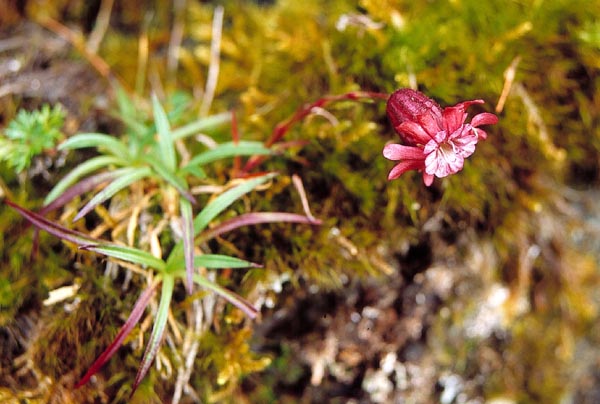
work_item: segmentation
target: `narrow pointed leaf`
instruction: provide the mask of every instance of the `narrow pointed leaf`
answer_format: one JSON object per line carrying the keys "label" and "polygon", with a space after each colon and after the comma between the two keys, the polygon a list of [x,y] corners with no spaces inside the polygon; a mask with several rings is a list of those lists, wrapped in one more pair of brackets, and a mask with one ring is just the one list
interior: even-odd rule
{"label": "narrow pointed leaf", "polygon": [[284,212],[250,212],[227,220],[211,228],[206,230],[199,235],[200,240],[208,240],[219,236],[230,231],[244,226],[261,224],[266,223],[298,223],[315,225],[319,225],[323,222],[320,220],[297,214]]}
{"label": "narrow pointed leaf", "polygon": [[261,265],[245,260],[225,255],[215,254],[205,254],[194,257],[194,267],[202,267],[211,269],[226,268],[249,268],[247,267],[255,268],[262,267]]}
{"label": "narrow pointed leaf", "polygon": [[131,247],[115,245],[91,245],[89,246],[83,246],[82,249],[99,253],[107,256],[125,261],[142,265],[161,271],[165,270],[166,265],[164,261],[154,256],[148,252]]}
{"label": "narrow pointed leaf", "polygon": [[176,140],[195,135],[208,130],[214,129],[231,121],[231,114],[227,112],[222,113],[202,118],[185,126],[172,130],[171,136],[173,140]]}
{"label": "narrow pointed leaf", "polygon": [[180,242],[175,245],[171,251],[166,261],[166,272],[176,272],[180,270],[185,267],[185,256],[183,247],[183,243]]}
{"label": "narrow pointed leaf", "polygon": [[[205,254],[194,256],[193,268],[203,267],[208,269],[231,268],[252,268],[261,267],[261,265],[245,260],[229,256],[217,254]],[[166,272],[174,273],[178,276],[184,277],[186,266],[182,244],[178,243],[173,249],[166,262]]]}
{"label": "narrow pointed leaf", "polygon": [[205,172],[202,168],[195,166],[186,165],[186,166],[178,170],[179,175],[180,174],[184,174],[188,173],[197,178],[198,179],[203,179],[207,177],[207,176]]}
{"label": "narrow pointed leaf", "polygon": [[151,174],[150,168],[146,167],[135,168],[127,169],[127,171],[118,178],[113,181],[101,191],[92,198],[80,211],[72,221],[76,221],[80,219],[96,207],[96,206],[105,201],[121,190],[133,183]]}
{"label": "narrow pointed leaf", "polygon": [[193,281],[192,277],[194,270],[194,238],[193,215],[191,203],[185,199],[180,199],[180,207],[182,219],[183,235],[183,244],[185,261],[186,275],[186,289],[191,296],[193,289]]}
{"label": "narrow pointed leaf", "polygon": [[[135,145],[130,140],[129,145],[130,151],[134,145],[134,151],[139,152],[139,147],[152,141],[155,133],[155,130],[153,126],[146,127],[146,126],[131,116],[120,115],[119,118],[126,126],[129,130],[131,134],[130,136],[135,139]],[[131,153],[136,156],[138,154]]]}
{"label": "narrow pointed leaf", "polygon": [[113,155],[126,161],[130,161],[131,157],[126,146],[121,141],[114,137],[109,135],[98,133],[84,133],[82,134],[78,134],[69,138],[59,146],[59,150],[72,149],[77,149],[91,147],[102,148],[107,150]]}
{"label": "narrow pointed leaf", "polygon": [[170,276],[166,276],[163,280],[160,300],[152,332],[134,382],[131,395],[135,392],[140,383],[147,373],[156,355],[163,337],[168,317],[169,306],[171,302],[174,286],[174,277]]}
{"label": "narrow pointed leaf", "polygon": [[121,169],[108,172],[104,172],[90,176],[73,185],[61,194],[49,204],[42,207],[38,212],[42,215],[59,208],[63,206],[77,197],[92,190],[98,186],[106,182],[110,182],[124,173],[125,173],[130,169]]}
{"label": "narrow pointed leaf", "polygon": [[298,175],[294,174],[292,177],[292,181],[300,197],[302,205],[304,211],[306,216],[312,220],[316,220],[310,211],[310,207],[306,193],[303,183],[301,179]]}
{"label": "narrow pointed leaf", "polygon": [[79,388],[88,382],[92,376],[98,372],[101,368],[116,352],[120,347],[125,339],[129,335],[141,318],[146,308],[155,292],[158,282],[143,291],[136,302],[129,316],[110,345],[106,348],[94,362],[83,377],[75,386],[75,388]]}
{"label": "narrow pointed leaf", "polygon": [[262,184],[273,178],[276,174],[268,174],[263,176],[248,180],[235,187],[228,190],[207,204],[201,212],[196,217],[194,221],[194,234],[197,235],[203,230],[204,230],[211,221],[224,210],[243,195],[251,191]]}
{"label": "narrow pointed leaf", "polygon": [[194,281],[198,284],[218,294],[224,298],[244,312],[248,317],[252,319],[256,318],[258,314],[258,310],[249,302],[237,294],[227,289],[222,287],[200,275],[194,273]]}
{"label": "narrow pointed leaf", "polygon": [[135,105],[122,87],[118,85],[116,93],[117,97],[116,98],[119,110],[119,117],[125,124],[128,128],[138,136],[142,136],[146,133],[147,129],[146,127],[135,119],[137,112]]}
{"label": "narrow pointed leaf", "polygon": [[154,118],[158,134],[159,156],[166,167],[169,171],[174,172],[176,168],[176,158],[174,146],[174,141],[171,135],[170,125],[166,114],[155,94],[152,99]]}
{"label": "narrow pointed leaf", "polygon": [[78,245],[95,245],[102,241],[90,237],[83,233],[72,230],[53,222],[38,214],[22,207],[6,199],[5,198],[5,203],[17,211],[22,216],[36,227],[64,240],[69,241]]}
{"label": "narrow pointed leaf", "polygon": [[223,143],[212,149],[202,152],[190,160],[187,166],[201,166],[211,162],[226,158],[237,156],[267,155],[273,153],[272,149],[267,148],[260,142],[241,141],[237,144],[231,142]]}
{"label": "narrow pointed leaf", "polygon": [[82,177],[101,168],[111,165],[123,165],[123,160],[113,156],[98,156],[82,163],[69,172],[65,177],[61,179],[45,198],[44,205],[48,205],[57,198],[68,188]]}
{"label": "narrow pointed leaf", "polygon": [[180,194],[193,204],[196,204],[196,201],[193,195],[189,192],[187,184],[172,171],[167,168],[162,161],[155,158],[145,157],[144,160],[151,165],[152,169],[163,179],[177,189]]}

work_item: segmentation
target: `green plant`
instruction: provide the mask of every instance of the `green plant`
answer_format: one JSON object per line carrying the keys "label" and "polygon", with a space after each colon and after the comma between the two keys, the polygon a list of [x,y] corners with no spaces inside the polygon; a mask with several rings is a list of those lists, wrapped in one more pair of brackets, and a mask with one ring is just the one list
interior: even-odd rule
{"label": "green plant", "polygon": [[[122,139],[99,133],[86,133],[73,136],[59,146],[59,150],[73,150],[91,147],[97,148],[102,154],[83,163],[74,169],[56,185],[46,198],[43,213],[61,206],[75,197],[91,190],[101,184],[109,182],[101,191],[94,195],[76,215],[73,220],[78,220],[123,189],[145,179],[155,180],[169,194],[169,187],[176,189],[183,198],[179,198],[179,205],[183,226],[183,241],[187,271],[187,284],[188,294],[192,292],[191,276],[193,267],[192,236],[192,204],[197,203],[194,197],[189,191],[189,185],[185,177],[191,175],[201,179],[206,176],[201,166],[219,159],[246,154],[255,155],[272,153],[257,142],[225,143],[197,155],[185,164],[178,167],[175,143],[200,131],[228,121],[228,113],[197,120],[172,132],[167,115],[155,96],[152,100],[154,120],[153,125],[146,125],[135,117],[135,108],[122,91],[118,91],[121,116],[129,130]],[[82,177],[99,170],[103,171],[80,180]]]}
{"label": "green plant", "polygon": [[[130,316],[111,345],[101,355],[77,385],[81,387],[115,352],[140,319],[158,286],[161,285],[161,296],[152,333],[137,376],[133,386],[134,391],[147,372],[157,351],[164,332],[170,304],[176,280],[185,277],[187,265],[184,261],[182,244],[177,244],[165,261],[143,250],[102,241],[52,222],[40,215],[20,207],[9,201],[5,202],[15,209],[24,217],[36,226],[58,237],[76,244],[82,249],[102,254],[119,260],[136,264],[148,271],[148,277],[153,280],[148,288],[144,290],[135,305]],[[205,239],[221,233],[213,229],[209,234],[201,234],[207,225],[220,213],[236,200],[259,185],[271,179],[274,175],[265,175],[245,182],[224,193],[205,206],[194,221],[194,235]],[[193,282],[222,296],[242,310],[251,318],[256,317],[256,309],[249,303],[237,295],[219,286],[202,275],[195,273],[192,276]],[[239,268],[255,266],[255,264],[233,257],[211,254],[205,254],[194,257],[193,268]],[[235,218],[226,228],[232,229],[246,223]]]}
{"label": "green plant", "polygon": [[[248,225],[272,222],[289,222],[315,224],[321,223],[309,214],[305,198],[301,193],[307,216],[283,212],[248,212],[214,224],[215,219],[241,197],[272,180],[277,175],[273,173],[258,174],[243,180],[239,179],[212,192],[213,196],[194,217],[193,208],[197,200],[190,190],[190,181],[206,179],[205,166],[220,159],[245,155],[254,157],[272,154],[272,150],[259,142],[240,141],[234,130],[234,142],[219,143],[178,165],[175,143],[201,130],[228,121],[229,114],[205,118],[173,130],[163,108],[155,96],[152,101],[154,122],[149,126],[132,117],[135,110],[121,93],[120,104],[129,132],[120,139],[102,133],[89,133],[74,135],[58,147],[62,150],[95,147],[102,153],[81,164],[59,182],[46,198],[44,206],[37,214],[10,201],[5,202],[38,228],[77,245],[80,249],[104,255],[123,263],[133,264],[147,277],[149,286],[141,293],[127,320],[114,340],[89,369],[77,386],[85,384],[115,352],[139,321],[159,286],[161,291],[153,329],[132,389],[132,394],[148,371],[162,341],[177,281],[182,278],[190,295],[195,284],[218,294],[239,308],[251,319],[258,313],[251,304],[233,292],[226,289],[199,273],[195,269],[256,267],[257,265],[237,257],[207,253],[200,246],[224,233]],[[165,258],[155,251],[149,252],[142,246],[124,245],[119,242],[102,240],[80,231],[73,230],[45,218],[44,215],[91,191],[103,183],[108,185],[93,195],[74,217],[75,222],[107,201],[114,199],[118,192],[130,189],[130,203],[139,203],[133,196],[135,187],[159,187],[164,197],[155,200],[162,209],[181,223],[181,235],[165,239],[170,251]],[[178,204],[179,218],[167,205]]]}
{"label": "green plant", "polygon": [[54,148],[59,140],[64,136],[61,131],[64,121],[65,113],[60,105],[50,106],[46,103],[40,110],[30,111],[20,110],[17,115],[8,125],[0,139],[0,159],[7,163],[17,174],[28,168],[31,164],[34,157],[47,150]]}

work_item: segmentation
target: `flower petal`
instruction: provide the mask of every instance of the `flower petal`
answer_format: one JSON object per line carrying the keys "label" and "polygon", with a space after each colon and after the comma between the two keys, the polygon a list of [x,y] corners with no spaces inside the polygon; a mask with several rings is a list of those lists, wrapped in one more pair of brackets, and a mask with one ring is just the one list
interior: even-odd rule
{"label": "flower petal", "polygon": [[465,111],[472,105],[477,104],[483,104],[486,102],[485,101],[481,99],[476,99],[478,100],[471,100],[462,102],[455,105],[454,108],[462,108],[464,112]]}
{"label": "flower petal", "polygon": [[477,137],[473,136],[470,138],[466,138],[464,137],[454,142],[456,149],[456,153],[465,158],[471,156],[475,152],[477,141]]}
{"label": "flower petal", "polygon": [[429,187],[433,182],[434,178],[434,176],[426,173],[427,172],[423,171],[423,180],[425,185]]}
{"label": "flower petal", "polygon": [[472,131],[478,139],[483,139],[484,141],[487,137],[487,133],[484,130],[477,128],[471,128]]}
{"label": "flower petal", "polygon": [[423,151],[425,155],[429,155],[431,153],[435,151],[439,148],[441,144],[446,142],[447,138],[447,136],[446,131],[441,131],[437,133],[435,137],[428,142],[424,147]]}
{"label": "flower petal", "polygon": [[388,180],[392,180],[397,178],[407,171],[412,170],[423,170],[424,166],[423,160],[404,160],[394,166],[388,175]]}
{"label": "flower petal", "polygon": [[494,114],[485,112],[475,115],[471,120],[471,124],[473,127],[477,127],[483,125],[492,125],[497,123],[498,121],[498,117]]}
{"label": "flower petal", "polygon": [[442,178],[452,174],[454,174],[462,169],[464,164],[464,157],[459,153],[455,152],[450,148],[443,148],[441,147],[428,155],[425,160],[425,172],[428,174],[437,176],[438,178]]}
{"label": "flower petal", "polygon": [[461,129],[450,136],[448,140],[453,144],[453,148],[455,152],[459,154],[464,158],[468,157],[474,153],[476,145],[479,139],[476,132],[474,132],[474,128],[472,128],[470,124],[465,124]]}
{"label": "flower petal", "polygon": [[443,130],[443,115],[441,110],[433,109],[417,117],[418,122],[429,136],[433,136],[440,131]]}
{"label": "flower petal", "polygon": [[443,116],[444,128],[448,134],[452,134],[458,130],[465,121],[467,116],[463,107],[454,106],[456,107],[449,107],[445,108],[443,112]]}
{"label": "flower petal", "polygon": [[396,161],[399,160],[424,160],[425,156],[422,149],[417,147],[407,146],[402,145],[398,144],[389,144],[384,147],[383,156],[388,159]]}
{"label": "flower petal", "polygon": [[431,134],[426,131],[421,125],[415,122],[407,121],[402,123],[395,128],[401,139],[409,145],[413,145],[426,144],[436,133]]}

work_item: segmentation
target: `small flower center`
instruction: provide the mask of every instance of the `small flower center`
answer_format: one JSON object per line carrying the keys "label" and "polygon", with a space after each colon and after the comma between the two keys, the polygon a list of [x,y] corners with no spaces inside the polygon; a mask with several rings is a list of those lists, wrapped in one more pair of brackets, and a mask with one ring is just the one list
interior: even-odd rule
{"label": "small flower center", "polygon": [[453,142],[449,141],[445,141],[447,142],[440,143],[439,146],[439,152],[445,160],[450,161],[454,159],[456,154],[456,147]]}

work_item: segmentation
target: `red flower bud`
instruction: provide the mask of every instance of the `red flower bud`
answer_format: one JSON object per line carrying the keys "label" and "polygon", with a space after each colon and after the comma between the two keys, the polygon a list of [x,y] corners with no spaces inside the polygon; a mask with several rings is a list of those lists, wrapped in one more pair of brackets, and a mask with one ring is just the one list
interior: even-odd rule
{"label": "red flower bud", "polygon": [[[441,125],[442,119],[442,109],[436,102],[419,92],[411,89],[406,88],[398,90],[391,95],[387,103],[387,114],[395,131],[397,132],[401,139],[405,141],[407,145],[425,144],[436,135],[438,129]],[[415,124],[426,130],[426,133],[415,133],[415,131],[405,130],[404,127],[409,126]]]}
{"label": "red flower bud", "polygon": [[407,88],[396,90],[389,98],[387,104],[387,114],[394,127],[394,128],[403,122],[408,121],[412,121],[416,122],[419,116],[430,111],[434,110],[437,115],[441,115],[441,107],[435,102],[420,92]]}

